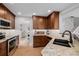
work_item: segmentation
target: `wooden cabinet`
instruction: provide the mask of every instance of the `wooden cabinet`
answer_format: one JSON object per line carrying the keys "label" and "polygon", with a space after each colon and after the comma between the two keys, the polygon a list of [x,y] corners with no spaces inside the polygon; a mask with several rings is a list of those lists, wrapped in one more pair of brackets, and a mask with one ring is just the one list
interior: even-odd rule
{"label": "wooden cabinet", "polygon": [[51,29],[59,29],[59,12],[56,12],[56,11],[52,13],[47,17],[48,19],[48,28]]}
{"label": "wooden cabinet", "polygon": [[1,3],[0,4],[0,18],[4,18],[3,19],[11,21],[11,24],[10,25],[13,30],[15,27],[15,15],[6,7]]}
{"label": "wooden cabinet", "polygon": [[15,29],[15,16],[12,16],[12,14],[10,14],[11,25],[12,29]]}
{"label": "wooden cabinet", "polygon": [[0,56],[4,56],[13,55],[13,54],[16,50],[19,44],[19,36],[16,36],[16,45],[9,53],[9,49],[7,49],[11,46],[7,44],[9,44],[9,40],[5,41],[1,43],[0,44]]}
{"label": "wooden cabinet", "polygon": [[54,12],[47,16],[48,17],[42,16],[34,16],[32,17],[33,21],[33,29],[59,29],[59,12],[55,11]]}
{"label": "wooden cabinet", "polygon": [[36,29],[45,29],[46,27],[46,18],[44,17],[38,16],[34,16],[32,17],[33,19],[33,28]]}
{"label": "wooden cabinet", "polygon": [[59,12],[55,12],[54,17],[55,15],[54,20],[54,29],[59,29]]}
{"label": "wooden cabinet", "polygon": [[7,50],[7,41],[3,41],[5,42],[0,43],[0,56],[6,56]]}
{"label": "wooden cabinet", "polygon": [[34,36],[33,39],[33,47],[45,47],[47,44],[52,38],[51,38],[47,36]]}
{"label": "wooden cabinet", "polygon": [[10,14],[8,10],[4,7],[3,6],[4,10],[4,19],[9,20],[10,20]]}
{"label": "wooden cabinet", "polygon": [[3,7],[4,7],[1,3],[0,5],[0,18],[4,18],[4,12],[5,14],[4,9]]}

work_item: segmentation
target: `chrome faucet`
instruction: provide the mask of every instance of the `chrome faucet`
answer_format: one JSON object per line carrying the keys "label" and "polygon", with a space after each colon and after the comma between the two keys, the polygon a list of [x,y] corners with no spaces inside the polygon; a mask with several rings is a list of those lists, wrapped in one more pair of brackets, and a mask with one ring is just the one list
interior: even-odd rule
{"label": "chrome faucet", "polygon": [[67,31],[70,35],[69,41],[73,46],[72,34],[69,30],[65,30],[62,35],[63,38],[65,34]]}

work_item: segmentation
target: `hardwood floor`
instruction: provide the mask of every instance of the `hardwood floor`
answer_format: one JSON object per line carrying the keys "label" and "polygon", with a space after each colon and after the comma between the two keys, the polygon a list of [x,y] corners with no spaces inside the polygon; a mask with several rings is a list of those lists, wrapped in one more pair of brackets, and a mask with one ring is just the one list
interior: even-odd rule
{"label": "hardwood floor", "polygon": [[41,56],[41,52],[42,48],[38,48],[26,47],[19,47],[13,55],[14,56]]}
{"label": "hardwood floor", "polygon": [[41,56],[41,51],[43,48],[44,47],[35,48],[28,46],[28,42],[27,44],[26,40],[20,40],[20,42],[19,46],[16,51],[13,55],[14,56]]}

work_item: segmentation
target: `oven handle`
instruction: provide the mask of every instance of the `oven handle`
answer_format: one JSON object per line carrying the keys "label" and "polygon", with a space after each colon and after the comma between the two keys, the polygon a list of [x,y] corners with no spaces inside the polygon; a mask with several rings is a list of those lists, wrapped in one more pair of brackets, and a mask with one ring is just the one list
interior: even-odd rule
{"label": "oven handle", "polygon": [[13,40],[17,38],[15,37],[10,39],[7,41],[9,42]]}

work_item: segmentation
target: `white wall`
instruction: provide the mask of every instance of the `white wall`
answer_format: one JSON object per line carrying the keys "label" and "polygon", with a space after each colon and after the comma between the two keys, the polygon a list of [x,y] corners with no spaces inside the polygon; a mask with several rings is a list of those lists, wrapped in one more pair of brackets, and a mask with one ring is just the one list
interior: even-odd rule
{"label": "white wall", "polygon": [[75,17],[74,20],[74,29],[78,27],[79,25],[79,17]]}
{"label": "white wall", "polygon": [[[15,29],[20,30],[22,33],[20,26],[22,24],[26,24],[26,27],[24,26],[22,27],[25,27],[21,29],[25,29],[27,35],[30,34],[30,40],[29,40],[31,47],[33,44],[33,33],[31,32],[33,32],[32,28],[33,30],[32,18],[30,17],[16,17],[15,24]],[[30,28],[29,32],[27,29],[29,29],[27,27],[30,27]],[[27,33],[28,32],[30,33]],[[26,37],[26,39],[27,39],[27,38]]]}
{"label": "white wall", "polygon": [[77,4],[73,6],[69,8],[68,8],[65,10],[61,12],[60,13],[60,22],[59,20],[60,24],[59,22],[60,26],[59,24],[60,28],[59,26],[60,30],[60,34],[61,33],[67,29],[68,30],[73,31],[74,25],[74,21],[72,17],[71,19],[71,16],[78,17],[79,17],[79,4]]}
{"label": "white wall", "polygon": [[74,22],[73,18],[69,17],[65,18],[60,19],[61,23],[60,24],[60,29],[61,33],[65,31],[66,30],[70,30],[72,32],[74,28]]}

